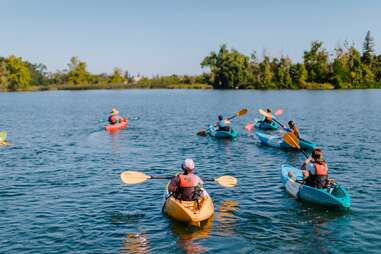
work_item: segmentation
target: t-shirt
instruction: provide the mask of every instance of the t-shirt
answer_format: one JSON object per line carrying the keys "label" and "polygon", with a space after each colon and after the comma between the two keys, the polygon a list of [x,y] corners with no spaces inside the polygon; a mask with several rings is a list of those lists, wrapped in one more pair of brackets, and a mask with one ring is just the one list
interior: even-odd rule
{"label": "t-shirt", "polygon": [[221,127],[225,127],[226,126],[224,118],[222,121],[221,119],[218,123],[218,126]]}

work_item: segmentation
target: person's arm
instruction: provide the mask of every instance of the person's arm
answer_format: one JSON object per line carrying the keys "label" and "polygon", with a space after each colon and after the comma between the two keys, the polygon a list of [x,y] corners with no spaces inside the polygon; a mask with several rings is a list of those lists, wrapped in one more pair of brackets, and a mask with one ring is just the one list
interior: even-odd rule
{"label": "person's arm", "polygon": [[302,171],[306,171],[307,169],[307,164],[311,162],[312,158],[310,157],[308,157],[304,162],[301,167],[301,168]]}
{"label": "person's arm", "polygon": [[178,176],[174,176],[171,180],[170,184],[168,186],[168,190],[171,194],[172,193],[177,191],[178,180]]}

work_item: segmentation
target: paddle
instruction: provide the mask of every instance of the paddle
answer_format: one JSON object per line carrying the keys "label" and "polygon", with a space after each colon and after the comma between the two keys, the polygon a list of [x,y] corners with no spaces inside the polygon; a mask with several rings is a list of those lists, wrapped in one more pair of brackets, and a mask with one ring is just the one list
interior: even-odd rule
{"label": "paddle", "polygon": [[274,115],[279,116],[283,114],[284,110],[280,108],[281,109],[277,109],[274,114]]}
{"label": "paddle", "polygon": [[[125,171],[121,173],[121,179],[125,184],[129,184],[130,185],[142,183],[150,179],[165,179],[169,180],[172,179],[172,176],[153,176],[147,175],[141,172],[135,171]],[[222,186],[225,187],[233,187],[237,184],[237,180],[236,178],[231,176],[225,175],[226,176],[221,176],[217,178],[210,178],[204,179],[205,181],[212,182],[216,182]]]}
{"label": "paddle", "polygon": [[7,142],[7,132],[5,131],[1,131],[0,134],[0,145],[5,145],[9,144]]}
{"label": "paddle", "polygon": [[[227,120],[231,120],[235,118],[236,117],[240,117],[246,115],[248,111],[248,109],[244,108],[242,109],[234,114],[234,115],[228,118],[227,119]],[[197,132],[197,135],[202,136],[207,136],[207,131],[205,130],[201,130]]]}
{"label": "paddle", "polygon": [[304,151],[300,146],[298,138],[292,133],[289,132],[285,133],[283,137],[285,142],[292,147],[301,151],[306,157],[307,158],[309,157],[305,151]]}
{"label": "paddle", "polygon": [[[131,120],[138,120],[141,118],[137,116],[138,117],[134,117],[128,118],[128,117],[126,118],[130,121]],[[103,119],[99,119],[98,121],[99,123],[108,122],[108,120]]]}
{"label": "paddle", "polygon": [[283,129],[287,130],[285,126],[276,119],[274,118],[272,114],[269,113],[262,109],[259,109],[259,113],[264,116],[269,118],[273,121],[279,124]]}

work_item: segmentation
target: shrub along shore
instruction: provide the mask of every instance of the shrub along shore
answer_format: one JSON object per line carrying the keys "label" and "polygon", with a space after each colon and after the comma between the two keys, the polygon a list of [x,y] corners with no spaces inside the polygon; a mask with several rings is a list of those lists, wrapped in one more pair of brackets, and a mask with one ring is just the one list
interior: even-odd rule
{"label": "shrub along shore", "polygon": [[344,44],[335,48],[332,55],[324,47],[322,41],[313,41],[309,49],[304,51],[302,63],[293,63],[289,56],[271,57],[265,53],[259,58],[255,51],[249,56],[245,55],[234,49],[228,49],[226,45],[222,45],[217,52],[213,51],[201,61],[201,66],[206,71],[200,75],[179,75],[144,77],[130,75],[127,71],[116,67],[111,74],[106,73],[96,74],[90,73],[87,69],[87,64],[76,57],[71,58],[67,69],[61,71],[49,72],[44,64],[31,63],[13,55],[6,57],[0,57],[0,91],[29,91],[62,90],[118,89],[144,88],[149,89],[279,89],[356,89],[381,88],[381,56],[375,53],[375,42],[369,30],[365,38],[360,52],[353,43],[344,42]]}

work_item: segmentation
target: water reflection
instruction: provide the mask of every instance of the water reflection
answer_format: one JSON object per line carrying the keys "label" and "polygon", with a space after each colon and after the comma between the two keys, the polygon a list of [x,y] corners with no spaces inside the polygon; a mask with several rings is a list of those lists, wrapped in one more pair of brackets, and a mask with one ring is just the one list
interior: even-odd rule
{"label": "water reflection", "polygon": [[147,238],[144,234],[134,233],[128,233],[126,238],[123,242],[123,245],[120,251],[120,254],[144,254],[149,252],[149,243]]}
{"label": "water reflection", "polygon": [[201,245],[197,240],[203,239],[208,237],[213,224],[213,217],[202,223],[200,228],[184,225],[186,224],[176,222],[171,220],[170,227],[174,235],[178,237],[178,239],[176,242],[177,246],[184,250],[185,253],[190,254],[197,254],[207,252],[209,249]]}
{"label": "water reflection", "polygon": [[239,220],[237,216],[234,215],[234,212],[238,211],[239,207],[238,206],[238,201],[234,200],[224,200],[219,208],[216,218],[217,218],[218,225],[218,233],[224,236],[230,236],[234,235],[234,228],[237,221]]}
{"label": "water reflection", "polygon": [[178,238],[176,245],[182,249],[185,253],[190,254],[197,254],[204,253],[209,251],[209,249],[201,244],[199,240],[208,238],[213,228],[213,232],[217,233],[222,236],[234,236],[234,228],[236,223],[239,219],[233,213],[238,210],[238,201],[234,200],[224,200],[215,212],[215,215],[205,222],[203,222],[200,228],[185,225],[185,224],[172,221],[170,223],[170,227],[172,232],[174,236]]}

